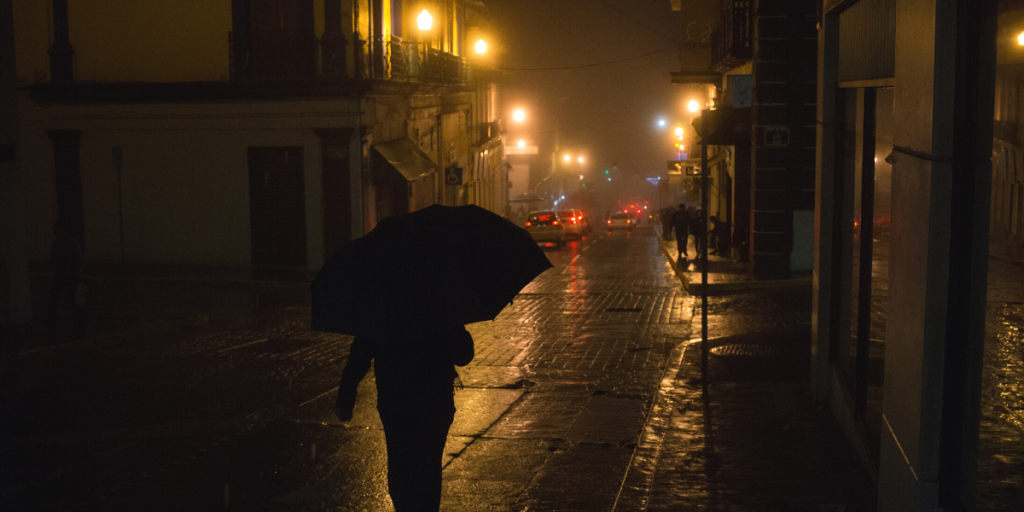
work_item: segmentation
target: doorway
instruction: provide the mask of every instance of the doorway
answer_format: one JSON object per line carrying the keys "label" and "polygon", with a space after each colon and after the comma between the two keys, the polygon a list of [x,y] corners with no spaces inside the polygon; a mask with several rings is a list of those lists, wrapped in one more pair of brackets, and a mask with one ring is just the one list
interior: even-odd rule
{"label": "doorway", "polygon": [[259,267],[306,267],[307,261],[303,148],[299,146],[287,147],[249,147],[248,152],[252,265]]}

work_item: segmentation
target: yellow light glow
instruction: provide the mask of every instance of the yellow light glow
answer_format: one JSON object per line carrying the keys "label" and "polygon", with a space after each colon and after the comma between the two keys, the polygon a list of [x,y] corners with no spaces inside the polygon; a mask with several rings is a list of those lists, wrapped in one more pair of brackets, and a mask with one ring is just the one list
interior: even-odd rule
{"label": "yellow light glow", "polygon": [[675,133],[678,137],[682,137],[683,133],[683,129],[682,127],[678,127],[675,129]]}
{"label": "yellow light glow", "polygon": [[696,100],[692,100],[688,103],[687,107],[689,111],[694,113],[696,112],[701,108]]}
{"label": "yellow light glow", "polygon": [[488,46],[486,42],[482,38],[475,43],[475,49],[478,54],[483,54],[487,52]]}
{"label": "yellow light glow", "polygon": [[519,122],[523,122],[525,119],[525,115],[526,115],[524,111],[520,109],[517,109],[513,114],[513,120],[518,123]]}
{"label": "yellow light glow", "polygon": [[1021,32],[1017,37],[1018,44],[1024,46],[1024,32]]}
{"label": "yellow light glow", "polygon": [[524,148],[525,146],[525,141],[523,140],[519,140],[518,143],[518,147],[520,148]]}
{"label": "yellow light glow", "polygon": [[431,30],[432,26],[432,17],[428,11],[424,9],[417,18],[417,23],[419,30],[426,31]]}
{"label": "yellow light glow", "polygon": [[582,164],[584,162],[584,158],[583,157],[579,157],[578,160],[578,162]]}
{"label": "yellow light glow", "polygon": [[571,156],[567,154],[568,155],[564,155],[564,161],[566,162],[570,162],[571,160]]}

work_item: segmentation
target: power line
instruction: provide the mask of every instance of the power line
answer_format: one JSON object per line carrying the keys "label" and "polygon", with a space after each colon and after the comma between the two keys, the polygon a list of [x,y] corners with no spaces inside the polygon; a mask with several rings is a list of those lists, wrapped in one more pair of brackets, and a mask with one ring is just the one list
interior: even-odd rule
{"label": "power line", "polygon": [[633,56],[609,61],[573,66],[538,68],[508,68],[500,67],[496,69],[506,71],[550,71],[567,70],[582,69],[618,63],[648,56],[664,52],[670,50],[678,50],[678,45],[674,45],[657,50]]}
{"label": "power line", "polygon": [[653,33],[671,41],[673,38],[664,34],[647,24],[635,18],[627,12],[615,7],[606,0],[600,0],[604,5],[628,18],[639,25],[647,29]]}

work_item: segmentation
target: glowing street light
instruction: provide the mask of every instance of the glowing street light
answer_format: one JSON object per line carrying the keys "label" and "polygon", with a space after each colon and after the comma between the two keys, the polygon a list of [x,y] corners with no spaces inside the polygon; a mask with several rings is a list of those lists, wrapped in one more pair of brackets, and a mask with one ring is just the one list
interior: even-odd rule
{"label": "glowing street light", "polygon": [[479,54],[483,54],[487,52],[488,46],[486,42],[482,38],[475,43],[475,51]]}
{"label": "glowing street light", "polygon": [[676,136],[681,138],[683,135],[683,128],[681,127],[677,127],[675,130],[675,132]]}
{"label": "glowing street light", "polygon": [[578,162],[581,164],[584,163],[584,159],[582,156],[578,158]]}
{"label": "glowing street light", "polygon": [[417,18],[417,23],[419,30],[423,31],[427,31],[431,30],[432,26],[432,17],[428,11],[424,9]]}
{"label": "glowing street light", "polygon": [[570,162],[571,160],[571,156],[567,154],[563,158],[565,162]]}
{"label": "glowing street light", "polygon": [[666,120],[662,118],[657,121],[657,125],[662,128],[663,128],[667,125],[667,121]]}
{"label": "glowing street light", "polygon": [[525,148],[526,143],[525,142],[524,140],[519,140],[517,144],[519,148]]}
{"label": "glowing street light", "polygon": [[688,104],[687,108],[690,112],[695,113],[701,108],[696,100],[691,100]]}
{"label": "glowing street light", "polygon": [[518,109],[514,111],[513,116],[513,120],[518,123],[520,123],[524,121],[526,116],[525,112],[521,109]]}

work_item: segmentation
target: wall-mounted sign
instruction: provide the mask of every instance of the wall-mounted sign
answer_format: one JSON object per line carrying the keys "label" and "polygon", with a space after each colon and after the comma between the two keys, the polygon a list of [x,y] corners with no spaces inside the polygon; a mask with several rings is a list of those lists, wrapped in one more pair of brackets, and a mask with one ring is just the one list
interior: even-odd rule
{"label": "wall-mounted sign", "polygon": [[686,165],[686,176],[698,176],[701,174],[701,170],[700,166],[694,165]]}
{"label": "wall-mounted sign", "polygon": [[683,161],[668,161],[667,167],[669,174],[681,174],[684,163]]}
{"label": "wall-mounted sign", "polygon": [[788,146],[790,142],[790,132],[789,127],[780,125],[778,126],[768,126],[764,128],[764,145],[771,147]]}
{"label": "wall-mounted sign", "polygon": [[453,165],[445,168],[444,171],[445,183],[448,185],[458,186],[463,184],[463,168]]}

